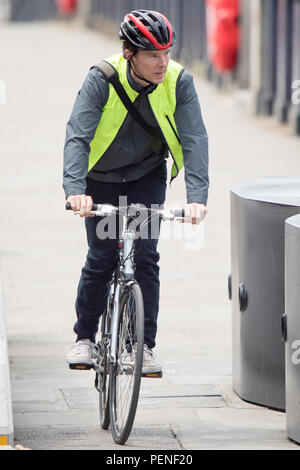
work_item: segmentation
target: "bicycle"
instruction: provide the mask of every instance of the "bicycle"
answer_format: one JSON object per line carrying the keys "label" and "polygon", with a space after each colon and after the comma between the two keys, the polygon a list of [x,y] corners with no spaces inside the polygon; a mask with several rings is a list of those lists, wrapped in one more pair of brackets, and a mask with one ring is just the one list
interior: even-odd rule
{"label": "bicycle", "polygon": [[[140,216],[141,212],[146,211],[147,218],[139,227],[140,232],[155,215],[162,220],[184,219],[184,211],[180,210],[156,209],[149,209],[136,205],[117,207],[109,205],[93,204],[91,214],[102,217],[107,217],[120,214],[123,220],[123,227],[122,234],[117,243],[117,265],[111,280],[108,285],[107,304],[106,308],[102,315],[99,332],[100,338],[98,345],[99,354],[92,366],[74,365],[70,368],[87,369],[93,368],[96,372],[95,386],[99,394],[99,414],[101,427],[106,430],[111,426],[111,430],[114,441],[121,445],[125,444],[131,432],[136,412],[140,388],[141,377],[162,377],[162,373],[154,374],[142,374],[144,338],[144,309],[142,292],[138,283],[134,277],[134,259],[135,243],[138,231],[137,227],[132,228],[132,223]],[[71,205],[67,202],[66,209],[71,211]]]}

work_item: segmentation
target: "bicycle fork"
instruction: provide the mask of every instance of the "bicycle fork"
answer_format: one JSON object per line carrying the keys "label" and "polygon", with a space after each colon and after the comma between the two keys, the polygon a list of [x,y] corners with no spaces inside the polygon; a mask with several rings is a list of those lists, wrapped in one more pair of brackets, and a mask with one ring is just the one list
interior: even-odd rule
{"label": "bicycle fork", "polygon": [[[128,285],[134,281],[130,281],[134,274],[133,264],[132,260],[131,255],[133,249],[133,245],[135,237],[135,233],[129,230],[126,230],[123,232],[122,239],[118,241],[121,246],[120,251],[120,271],[121,277],[125,280],[125,284]],[[113,310],[111,320],[111,339],[110,358],[110,363],[115,366],[117,362],[118,332],[119,328],[120,314],[120,303],[121,291],[123,288],[120,283],[117,283],[114,294],[113,299]],[[127,227],[127,222],[125,222],[123,227]],[[126,283],[126,278],[128,280]]]}
{"label": "bicycle fork", "polygon": [[120,284],[117,284],[114,295],[113,302],[113,310],[111,320],[111,338],[110,357],[109,359],[111,364],[115,366],[116,365],[117,357],[117,344],[119,324],[120,310],[120,294],[121,288]]}

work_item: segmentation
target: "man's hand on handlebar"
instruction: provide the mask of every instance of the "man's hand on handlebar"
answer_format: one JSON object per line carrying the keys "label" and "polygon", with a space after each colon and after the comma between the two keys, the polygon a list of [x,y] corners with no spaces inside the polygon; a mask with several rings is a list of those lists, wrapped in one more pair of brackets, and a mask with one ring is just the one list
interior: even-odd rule
{"label": "man's hand on handlebar", "polygon": [[91,196],[88,196],[84,194],[80,194],[82,195],[70,195],[67,199],[67,203],[68,201],[71,205],[72,209],[75,213],[75,211],[79,212],[80,217],[93,217],[96,215],[90,213],[92,209],[93,201]]}
{"label": "man's hand on handlebar", "polygon": [[185,211],[185,215],[184,222],[198,225],[205,218],[207,211],[207,209],[205,205],[201,203],[195,203],[190,203],[185,205],[184,209]]}

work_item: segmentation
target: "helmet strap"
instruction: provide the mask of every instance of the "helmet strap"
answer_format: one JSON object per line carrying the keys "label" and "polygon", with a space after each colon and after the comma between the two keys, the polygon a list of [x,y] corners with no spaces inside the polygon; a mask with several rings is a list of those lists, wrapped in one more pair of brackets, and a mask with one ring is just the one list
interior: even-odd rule
{"label": "helmet strap", "polygon": [[129,63],[130,67],[135,76],[141,80],[144,81],[150,85],[154,85],[154,83],[148,80],[143,77],[142,77],[136,73],[133,67],[132,68],[133,63],[132,59],[133,57],[136,53],[135,51],[131,57],[130,56]]}

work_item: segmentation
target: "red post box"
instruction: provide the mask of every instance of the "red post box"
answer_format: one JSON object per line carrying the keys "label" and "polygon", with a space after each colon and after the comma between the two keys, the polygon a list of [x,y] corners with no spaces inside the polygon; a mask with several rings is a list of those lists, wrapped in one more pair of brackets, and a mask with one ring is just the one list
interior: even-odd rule
{"label": "red post box", "polygon": [[56,3],[58,11],[63,15],[71,15],[75,12],[77,5],[77,0],[56,0]]}
{"label": "red post box", "polygon": [[218,72],[223,73],[233,70],[236,65],[238,53],[240,37],[239,24],[239,0],[206,0],[206,14],[207,36],[207,54],[210,61],[214,67]]}

